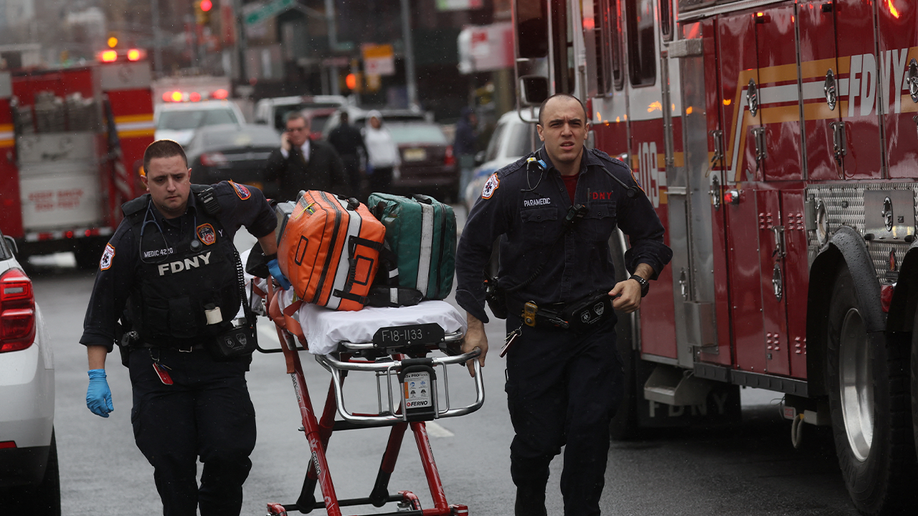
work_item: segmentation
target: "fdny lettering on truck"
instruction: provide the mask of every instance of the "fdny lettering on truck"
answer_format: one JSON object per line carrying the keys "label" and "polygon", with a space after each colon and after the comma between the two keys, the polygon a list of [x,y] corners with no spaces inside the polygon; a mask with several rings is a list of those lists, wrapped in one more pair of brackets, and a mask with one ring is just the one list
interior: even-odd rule
{"label": "fdny lettering on truck", "polygon": [[[918,51],[918,47],[883,50],[877,56],[872,53],[838,57],[836,70],[832,66],[837,82],[838,106],[832,109],[832,115],[845,119],[883,114],[899,114],[913,110],[909,90],[910,81],[907,75],[910,55]],[[771,110],[772,116],[788,113],[792,119],[798,112],[797,102],[825,101],[825,79],[828,68],[813,66],[813,62],[801,63],[801,86],[799,94],[796,84],[789,83],[797,80],[797,69],[781,65],[741,71],[738,76],[738,84],[748,84],[750,79],[758,75],[772,78],[776,85],[762,85],[757,89],[760,110]],[[746,100],[747,87],[737,88],[736,97],[730,102],[742,108],[734,112],[727,150],[728,178],[730,182],[742,181],[743,165],[741,161],[749,126],[755,123]],[[811,120],[823,116],[815,113],[805,114],[805,120]],[[903,99],[908,99],[907,105],[903,106]]]}
{"label": "fdny lettering on truck", "polygon": [[158,265],[158,271],[160,276],[163,276],[167,274],[174,274],[208,265],[211,254],[211,252],[207,252],[207,253],[184,259]]}

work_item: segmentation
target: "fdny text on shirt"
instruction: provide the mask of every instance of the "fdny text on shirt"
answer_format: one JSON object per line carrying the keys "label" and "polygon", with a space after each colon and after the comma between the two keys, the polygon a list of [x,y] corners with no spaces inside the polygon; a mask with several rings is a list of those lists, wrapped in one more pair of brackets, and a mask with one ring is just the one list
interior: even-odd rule
{"label": "fdny text on shirt", "polygon": [[168,273],[175,274],[187,270],[200,267],[204,265],[209,265],[209,259],[211,255],[211,251],[207,253],[184,259],[158,265],[158,271],[160,276],[163,276]]}

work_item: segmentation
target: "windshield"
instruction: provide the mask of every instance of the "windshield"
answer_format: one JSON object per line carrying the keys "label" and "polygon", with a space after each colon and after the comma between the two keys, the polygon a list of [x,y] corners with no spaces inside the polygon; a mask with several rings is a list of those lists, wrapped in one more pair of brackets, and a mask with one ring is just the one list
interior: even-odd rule
{"label": "windshield", "polygon": [[507,140],[506,153],[507,157],[511,157],[515,158],[527,155],[535,150],[534,135],[534,125],[527,123],[513,123],[508,126],[508,130],[506,136]]}
{"label": "windshield", "polygon": [[243,131],[233,130],[208,132],[203,138],[202,145],[207,148],[226,146],[275,146],[279,143],[276,133],[267,127],[265,131],[247,130]]}
{"label": "windshield", "polygon": [[445,135],[439,126],[432,124],[399,124],[395,123],[386,125],[393,139],[397,143],[441,144],[445,145],[448,143]]}
{"label": "windshield", "polygon": [[164,111],[160,113],[159,119],[157,125],[157,129],[176,130],[183,130],[194,129],[205,126],[214,125],[239,123],[232,110],[222,109],[211,109],[209,110],[186,110]]}

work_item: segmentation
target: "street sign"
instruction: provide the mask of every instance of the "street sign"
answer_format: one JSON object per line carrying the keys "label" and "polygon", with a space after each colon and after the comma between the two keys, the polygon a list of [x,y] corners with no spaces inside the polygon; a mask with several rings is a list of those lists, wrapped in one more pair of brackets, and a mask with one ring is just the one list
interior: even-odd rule
{"label": "street sign", "polygon": [[364,71],[369,75],[394,75],[395,71],[393,46],[390,44],[365,44],[361,46],[364,60]]}
{"label": "street sign", "polygon": [[262,22],[286,10],[297,2],[297,0],[272,0],[256,10],[246,15],[244,19],[245,24],[250,25],[254,25]]}

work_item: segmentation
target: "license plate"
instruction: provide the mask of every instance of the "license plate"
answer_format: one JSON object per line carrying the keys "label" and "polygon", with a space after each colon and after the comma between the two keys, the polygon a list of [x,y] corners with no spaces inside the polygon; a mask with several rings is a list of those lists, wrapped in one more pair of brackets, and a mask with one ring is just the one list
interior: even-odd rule
{"label": "license plate", "polygon": [[444,339],[445,333],[442,327],[436,323],[388,327],[381,328],[374,334],[373,342],[376,346],[381,347],[411,346],[435,344],[440,342]]}
{"label": "license plate", "polygon": [[426,160],[426,149],[422,148],[415,148],[411,149],[406,149],[403,154],[404,161],[421,161]]}

